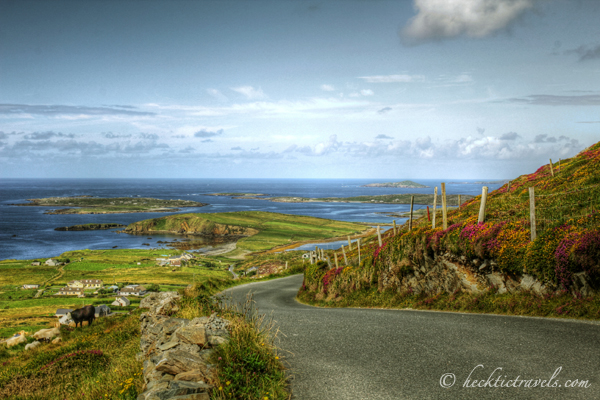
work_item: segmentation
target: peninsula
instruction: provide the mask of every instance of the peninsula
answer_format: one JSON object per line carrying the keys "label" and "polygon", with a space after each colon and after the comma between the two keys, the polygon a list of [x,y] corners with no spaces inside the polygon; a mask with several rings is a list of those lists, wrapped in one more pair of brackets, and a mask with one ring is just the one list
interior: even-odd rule
{"label": "peninsula", "polygon": [[124,213],[157,212],[172,212],[177,211],[184,207],[201,207],[207,204],[186,200],[167,200],[151,198],[131,197],[109,198],[103,198],[87,196],[79,196],[75,197],[56,197],[33,199],[28,199],[29,203],[19,204],[11,204],[15,206],[40,206],[63,207],[78,207],[76,208],[68,208],[47,210],[44,214],[101,214]]}

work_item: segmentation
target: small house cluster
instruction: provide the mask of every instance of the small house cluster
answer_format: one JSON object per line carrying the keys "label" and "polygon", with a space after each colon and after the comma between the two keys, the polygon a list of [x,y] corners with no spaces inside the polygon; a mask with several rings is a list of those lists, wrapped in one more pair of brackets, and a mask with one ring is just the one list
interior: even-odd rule
{"label": "small house cluster", "polygon": [[193,254],[185,253],[179,256],[166,258],[157,258],[156,260],[158,265],[160,266],[164,266],[168,265],[173,266],[181,266],[182,261],[188,261],[194,258]]}

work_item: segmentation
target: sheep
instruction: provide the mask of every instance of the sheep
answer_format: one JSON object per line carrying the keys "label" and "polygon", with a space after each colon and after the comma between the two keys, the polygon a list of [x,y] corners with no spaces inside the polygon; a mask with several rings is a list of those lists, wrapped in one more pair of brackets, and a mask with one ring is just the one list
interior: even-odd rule
{"label": "sheep", "polygon": [[41,344],[41,342],[37,341],[33,341],[35,342],[30,343],[25,346],[25,350],[32,350],[40,346]]}
{"label": "sheep", "polygon": [[26,338],[27,332],[23,331],[21,331],[18,336],[13,337],[7,340],[6,342],[7,348],[9,348],[18,345],[18,344],[26,342]]}
{"label": "sheep", "polygon": [[34,333],[33,336],[35,339],[40,340],[50,341],[54,336],[56,336],[60,335],[60,323],[55,323],[54,328],[46,329],[42,329]]}

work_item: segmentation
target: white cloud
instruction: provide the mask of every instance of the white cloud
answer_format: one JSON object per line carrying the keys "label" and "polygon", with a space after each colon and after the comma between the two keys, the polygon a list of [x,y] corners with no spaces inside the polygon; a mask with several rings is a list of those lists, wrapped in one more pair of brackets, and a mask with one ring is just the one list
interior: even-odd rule
{"label": "white cloud", "polygon": [[417,15],[411,19],[402,32],[403,37],[411,41],[420,42],[431,40],[457,37],[463,35],[475,38],[482,38],[503,29],[529,9],[533,7],[534,0],[414,0],[414,6],[417,11]]}
{"label": "white cloud", "polygon": [[460,75],[459,75],[450,81],[452,83],[469,83],[473,82],[473,78],[470,75],[466,74],[462,74]]}
{"label": "white cloud", "polygon": [[228,99],[227,97],[218,90],[216,89],[209,88],[206,92],[215,98],[220,101],[227,101]]}
{"label": "white cloud", "polygon": [[322,84],[320,88],[324,91],[335,91],[335,90],[334,86],[326,84]]}
{"label": "white cloud", "polygon": [[261,88],[255,89],[254,87],[250,86],[243,86],[239,87],[233,88],[230,89],[241,94],[245,96],[247,99],[252,100],[259,99],[263,99],[267,97]]}
{"label": "white cloud", "polygon": [[423,82],[426,78],[422,75],[414,75],[400,74],[398,75],[385,75],[365,76],[358,78],[370,83],[400,83]]}
{"label": "white cloud", "polygon": [[364,90],[361,90],[360,93],[361,95],[366,96],[370,96],[374,95],[374,92],[372,90],[368,89]]}

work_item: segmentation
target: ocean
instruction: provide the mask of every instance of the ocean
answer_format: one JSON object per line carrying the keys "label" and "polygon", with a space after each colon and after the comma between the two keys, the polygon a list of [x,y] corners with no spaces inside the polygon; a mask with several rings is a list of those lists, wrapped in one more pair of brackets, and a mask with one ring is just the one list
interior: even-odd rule
{"label": "ocean", "polygon": [[[149,243],[151,247],[161,247],[155,242],[176,239],[175,235],[152,235],[152,241],[143,236],[116,233],[116,229],[96,231],[55,231],[54,228],[89,223],[113,223],[128,224],[141,220],[165,216],[173,213],[147,213],[68,215],[48,215],[43,212],[51,207],[22,207],[9,204],[27,203],[26,199],[62,196],[74,196],[87,195],[101,197],[144,197],[191,200],[210,204],[204,207],[183,209],[178,213],[209,213],[256,210],[318,217],[345,221],[364,222],[372,224],[391,223],[393,218],[381,213],[409,211],[410,205],[346,203],[277,203],[264,200],[232,199],[228,197],[207,196],[208,193],[229,192],[261,193],[273,196],[320,197],[346,197],[362,195],[412,193],[422,193],[433,194],[434,186],[440,186],[440,180],[414,180],[430,187],[425,189],[369,188],[360,186],[370,183],[387,181],[364,179],[336,179],[332,180],[302,179],[0,179],[0,260],[46,258],[55,257],[66,251],[82,249],[138,248],[149,248],[142,243]],[[488,186],[490,191],[500,187],[500,183],[464,182],[446,182],[447,194],[481,194],[481,186]],[[406,219],[395,218],[401,225]],[[426,206],[415,206],[416,210]]]}

